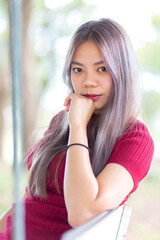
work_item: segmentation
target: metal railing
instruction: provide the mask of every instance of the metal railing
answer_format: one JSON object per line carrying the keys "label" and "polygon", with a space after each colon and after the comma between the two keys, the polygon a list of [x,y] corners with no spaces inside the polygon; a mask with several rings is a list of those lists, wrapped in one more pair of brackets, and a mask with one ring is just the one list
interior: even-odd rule
{"label": "metal railing", "polygon": [[12,81],[12,95],[13,117],[13,124],[14,146],[14,188],[15,210],[15,216],[14,237],[15,240],[25,240],[24,215],[24,210],[22,202],[20,201],[22,177],[23,169],[23,129],[23,95],[22,72],[22,16],[22,0],[10,0],[11,7],[10,11],[11,11],[10,35],[11,39],[11,59]]}

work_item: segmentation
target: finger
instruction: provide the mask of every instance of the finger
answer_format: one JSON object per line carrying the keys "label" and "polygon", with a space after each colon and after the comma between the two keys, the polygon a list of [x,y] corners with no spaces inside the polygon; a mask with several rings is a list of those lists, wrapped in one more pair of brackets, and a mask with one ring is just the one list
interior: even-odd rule
{"label": "finger", "polygon": [[66,110],[68,113],[70,106],[70,102],[66,103],[68,104],[64,104],[65,108],[65,112]]}
{"label": "finger", "polygon": [[69,112],[70,105],[68,106],[66,106],[65,111],[68,112]]}
{"label": "finger", "polygon": [[68,112],[70,107],[71,101],[70,97],[69,96],[65,99],[64,104],[65,108],[66,106],[65,111]]}
{"label": "finger", "polygon": [[64,102],[64,106],[66,106],[70,103],[71,99],[69,95],[68,97],[66,97]]}

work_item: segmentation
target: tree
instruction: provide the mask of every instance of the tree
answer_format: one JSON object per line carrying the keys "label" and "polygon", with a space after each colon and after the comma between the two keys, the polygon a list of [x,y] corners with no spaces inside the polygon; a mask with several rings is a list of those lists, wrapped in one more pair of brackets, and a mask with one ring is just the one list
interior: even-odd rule
{"label": "tree", "polygon": [[1,22],[3,18],[3,25],[6,25],[3,30],[0,34],[1,38],[0,39],[0,53],[1,51],[0,60],[0,71],[1,75],[0,80],[0,161],[2,161],[2,152],[3,140],[4,126],[4,122],[3,111],[6,106],[8,103],[9,98],[10,94],[9,74],[8,61],[8,40],[7,21],[7,16],[6,18],[7,8],[6,3],[1,1],[0,4],[0,8]]}
{"label": "tree", "polygon": [[[22,56],[22,73],[23,87],[24,105],[23,109],[24,115],[24,143],[25,151],[26,153],[29,149],[30,145],[29,143],[29,139],[32,133],[35,126],[35,117],[37,112],[38,100],[38,96],[33,89],[36,89],[36,79],[37,79],[36,75],[34,71],[34,59],[32,50],[28,36],[28,28],[30,23],[31,9],[31,0],[23,0],[22,3],[22,11],[23,15],[22,22],[22,45],[23,43],[22,49],[23,47]],[[6,1],[8,2],[9,22],[11,23],[11,1]],[[12,39],[11,38],[12,34],[11,33],[14,29],[11,28],[11,24],[10,25],[10,43],[9,41],[10,49],[10,57],[11,55],[11,43]]]}

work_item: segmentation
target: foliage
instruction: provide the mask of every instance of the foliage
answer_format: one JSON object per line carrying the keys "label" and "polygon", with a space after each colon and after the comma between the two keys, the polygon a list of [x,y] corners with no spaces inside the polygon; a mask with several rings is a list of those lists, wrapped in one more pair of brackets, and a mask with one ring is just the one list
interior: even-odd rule
{"label": "foliage", "polygon": [[[148,93],[144,95],[144,104],[143,102],[144,109],[144,113],[146,120],[151,121],[149,122],[153,121],[155,115],[160,113],[159,105],[160,101],[160,94],[154,91],[152,91],[148,92]],[[152,108],[149,108],[149,106],[152,106]],[[157,110],[157,109],[159,109],[158,113]]]}
{"label": "foliage", "polygon": [[154,42],[146,43],[146,45],[142,48],[138,50],[138,58],[144,70],[146,70],[153,73],[154,74],[160,74],[160,39],[156,39]]}
{"label": "foliage", "polygon": [[160,33],[160,14],[156,14],[158,15],[153,16],[152,21],[152,23],[158,34]]}
{"label": "foliage", "polygon": [[[153,41],[149,42],[146,43],[142,48],[138,49],[137,54],[138,59],[143,70],[151,73],[156,76],[160,76],[160,14],[153,16],[152,20],[152,24],[155,30],[156,36],[156,37]],[[160,98],[160,94],[157,89],[154,90],[145,92],[144,94],[143,111],[143,116],[150,130],[152,135],[155,139],[159,138],[160,130],[159,124],[160,110],[159,106]]]}
{"label": "foliage", "polygon": [[145,71],[148,71],[154,74],[160,74],[160,14],[155,16],[152,19],[152,24],[156,31],[156,39],[151,42],[147,42],[144,46],[137,51],[137,55],[140,63]]}
{"label": "foliage", "polygon": [[[64,57],[59,57],[57,44],[60,44],[60,50],[66,51],[67,41],[66,43],[67,38],[73,31],[74,27],[80,24],[87,19],[90,13],[94,10],[94,6],[85,3],[84,0],[66,0],[66,5],[63,1],[53,0],[55,1],[41,0],[30,1],[23,1],[22,10],[23,8],[23,27],[22,31],[23,37],[23,54],[22,58],[23,63],[23,85],[25,89],[23,93],[24,101],[24,140],[25,152],[30,148],[30,142],[29,140],[35,127],[40,98],[46,93],[50,86],[56,83],[57,79],[57,70],[61,64],[60,68],[62,69],[62,64]],[[0,49],[1,53],[0,58],[0,70],[1,74],[0,87],[0,120],[2,121],[1,125],[3,130],[2,122],[5,126],[3,112],[7,104],[11,104],[11,91],[9,92],[11,85],[8,60],[10,51],[9,50],[9,19],[12,12],[7,10],[11,8],[11,1],[5,0],[0,0]],[[0,144],[0,159],[5,158],[1,149],[2,144]],[[2,26],[2,22],[6,24],[5,29],[1,33]],[[0,131],[0,143],[1,143],[3,135],[2,131]],[[4,85],[7,90],[4,92]],[[5,104],[2,105],[5,98]],[[58,3],[57,7],[54,6]],[[52,7],[48,7],[52,5]]]}
{"label": "foliage", "polygon": [[[84,21],[88,20],[88,16],[94,11],[95,7],[94,5],[86,4],[84,0],[79,0],[67,1],[68,3],[64,5],[60,4],[58,7],[48,8],[46,3],[48,2],[42,0],[38,1],[34,1],[32,15],[30,23],[29,31],[29,35],[33,45],[35,56],[37,61],[38,71],[38,78],[40,79],[41,85],[40,90],[42,94],[46,88],[50,83],[50,81],[54,79],[54,84],[56,81],[56,70],[60,64],[64,60],[58,57],[57,44],[60,42],[61,46],[65,53],[65,49],[68,42],[67,37],[69,37],[76,27],[83,23]],[[54,1],[56,5],[57,1]]]}
{"label": "foliage", "polygon": [[[51,79],[56,82],[55,77],[56,73],[59,63],[63,61],[63,59],[58,59],[57,42],[62,42],[62,49],[66,50],[67,37],[70,37],[73,32],[78,26],[84,22],[89,19],[90,14],[95,10],[95,6],[90,4],[85,3],[85,0],[79,0],[67,1],[67,4],[61,4],[60,3],[58,7],[48,8],[45,0],[33,0],[32,3],[32,9],[28,33],[30,40],[30,44],[33,50],[37,65],[35,71],[37,73],[39,81],[39,90],[41,95],[50,83]],[[4,63],[4,56],[7,57],[9,50],[9,29],[8,16],[7,1],[3,0],[0,3],[0,20],[3,20],[6,25],[5,30],[1,33],[0,31],[0,47],[1,53],[0,60],[0,64]],[[55,0],[54,3],[58,2],[58,0]]]}
{"label": "foliage", "polygon": [[153,91],[149,91],[144,94],[143,105],[143,117],[145,122],[149,128],[150,132],[151,130],[151,135],[153,136],[155,141],[157,140],[159,143],[160,127],[159,125],[160,111],[159,105],[160,101],[160,93]]}

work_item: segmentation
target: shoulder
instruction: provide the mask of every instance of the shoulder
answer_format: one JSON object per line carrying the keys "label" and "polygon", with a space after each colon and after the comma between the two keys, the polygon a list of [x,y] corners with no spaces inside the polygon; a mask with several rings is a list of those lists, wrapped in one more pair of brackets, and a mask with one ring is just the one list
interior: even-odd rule
{"label": "shoulder", "polygon": [[[144,154],[146,151],[151,153],[152,154],[154,150],[154,143],[152,138],[150,134],[146,125],[138,120],[131,124],[130,125],[122,135],[116,140],[115,147],[118,150],[120,147],[122,151],[122,146],[125,150],[126,148],[128,153],[130,156],[133,151],[137,153],[135,154]],[[142,151],[143,149],[143,153]]]}
{"label": "shoulder", "polygon": [[135,138],[137,140],[141,138],[143,138],[143,140],[148,139],[148,141],[152,141],[153,142],[152,138],[148,130],[148,129],[144,123],[138,120],[135,121],[129,125],[129,126],[125,131],[116,141],[116,143],[117,143],[130,138]]}
{"label": "shoulder", "polygon": [[136,162],[145,156],[153,155],[154,147],[154,143],[152,138],[150,134],[146,125],[138,120],[137,119],[134,123],[130,124],[130,125],[126,130],[116,141],[115,145],[113,149],[113,152],[117,152],[120,159],[120,156],[125,156],[129,159],[132,159],[132,161],[136,161]]}

